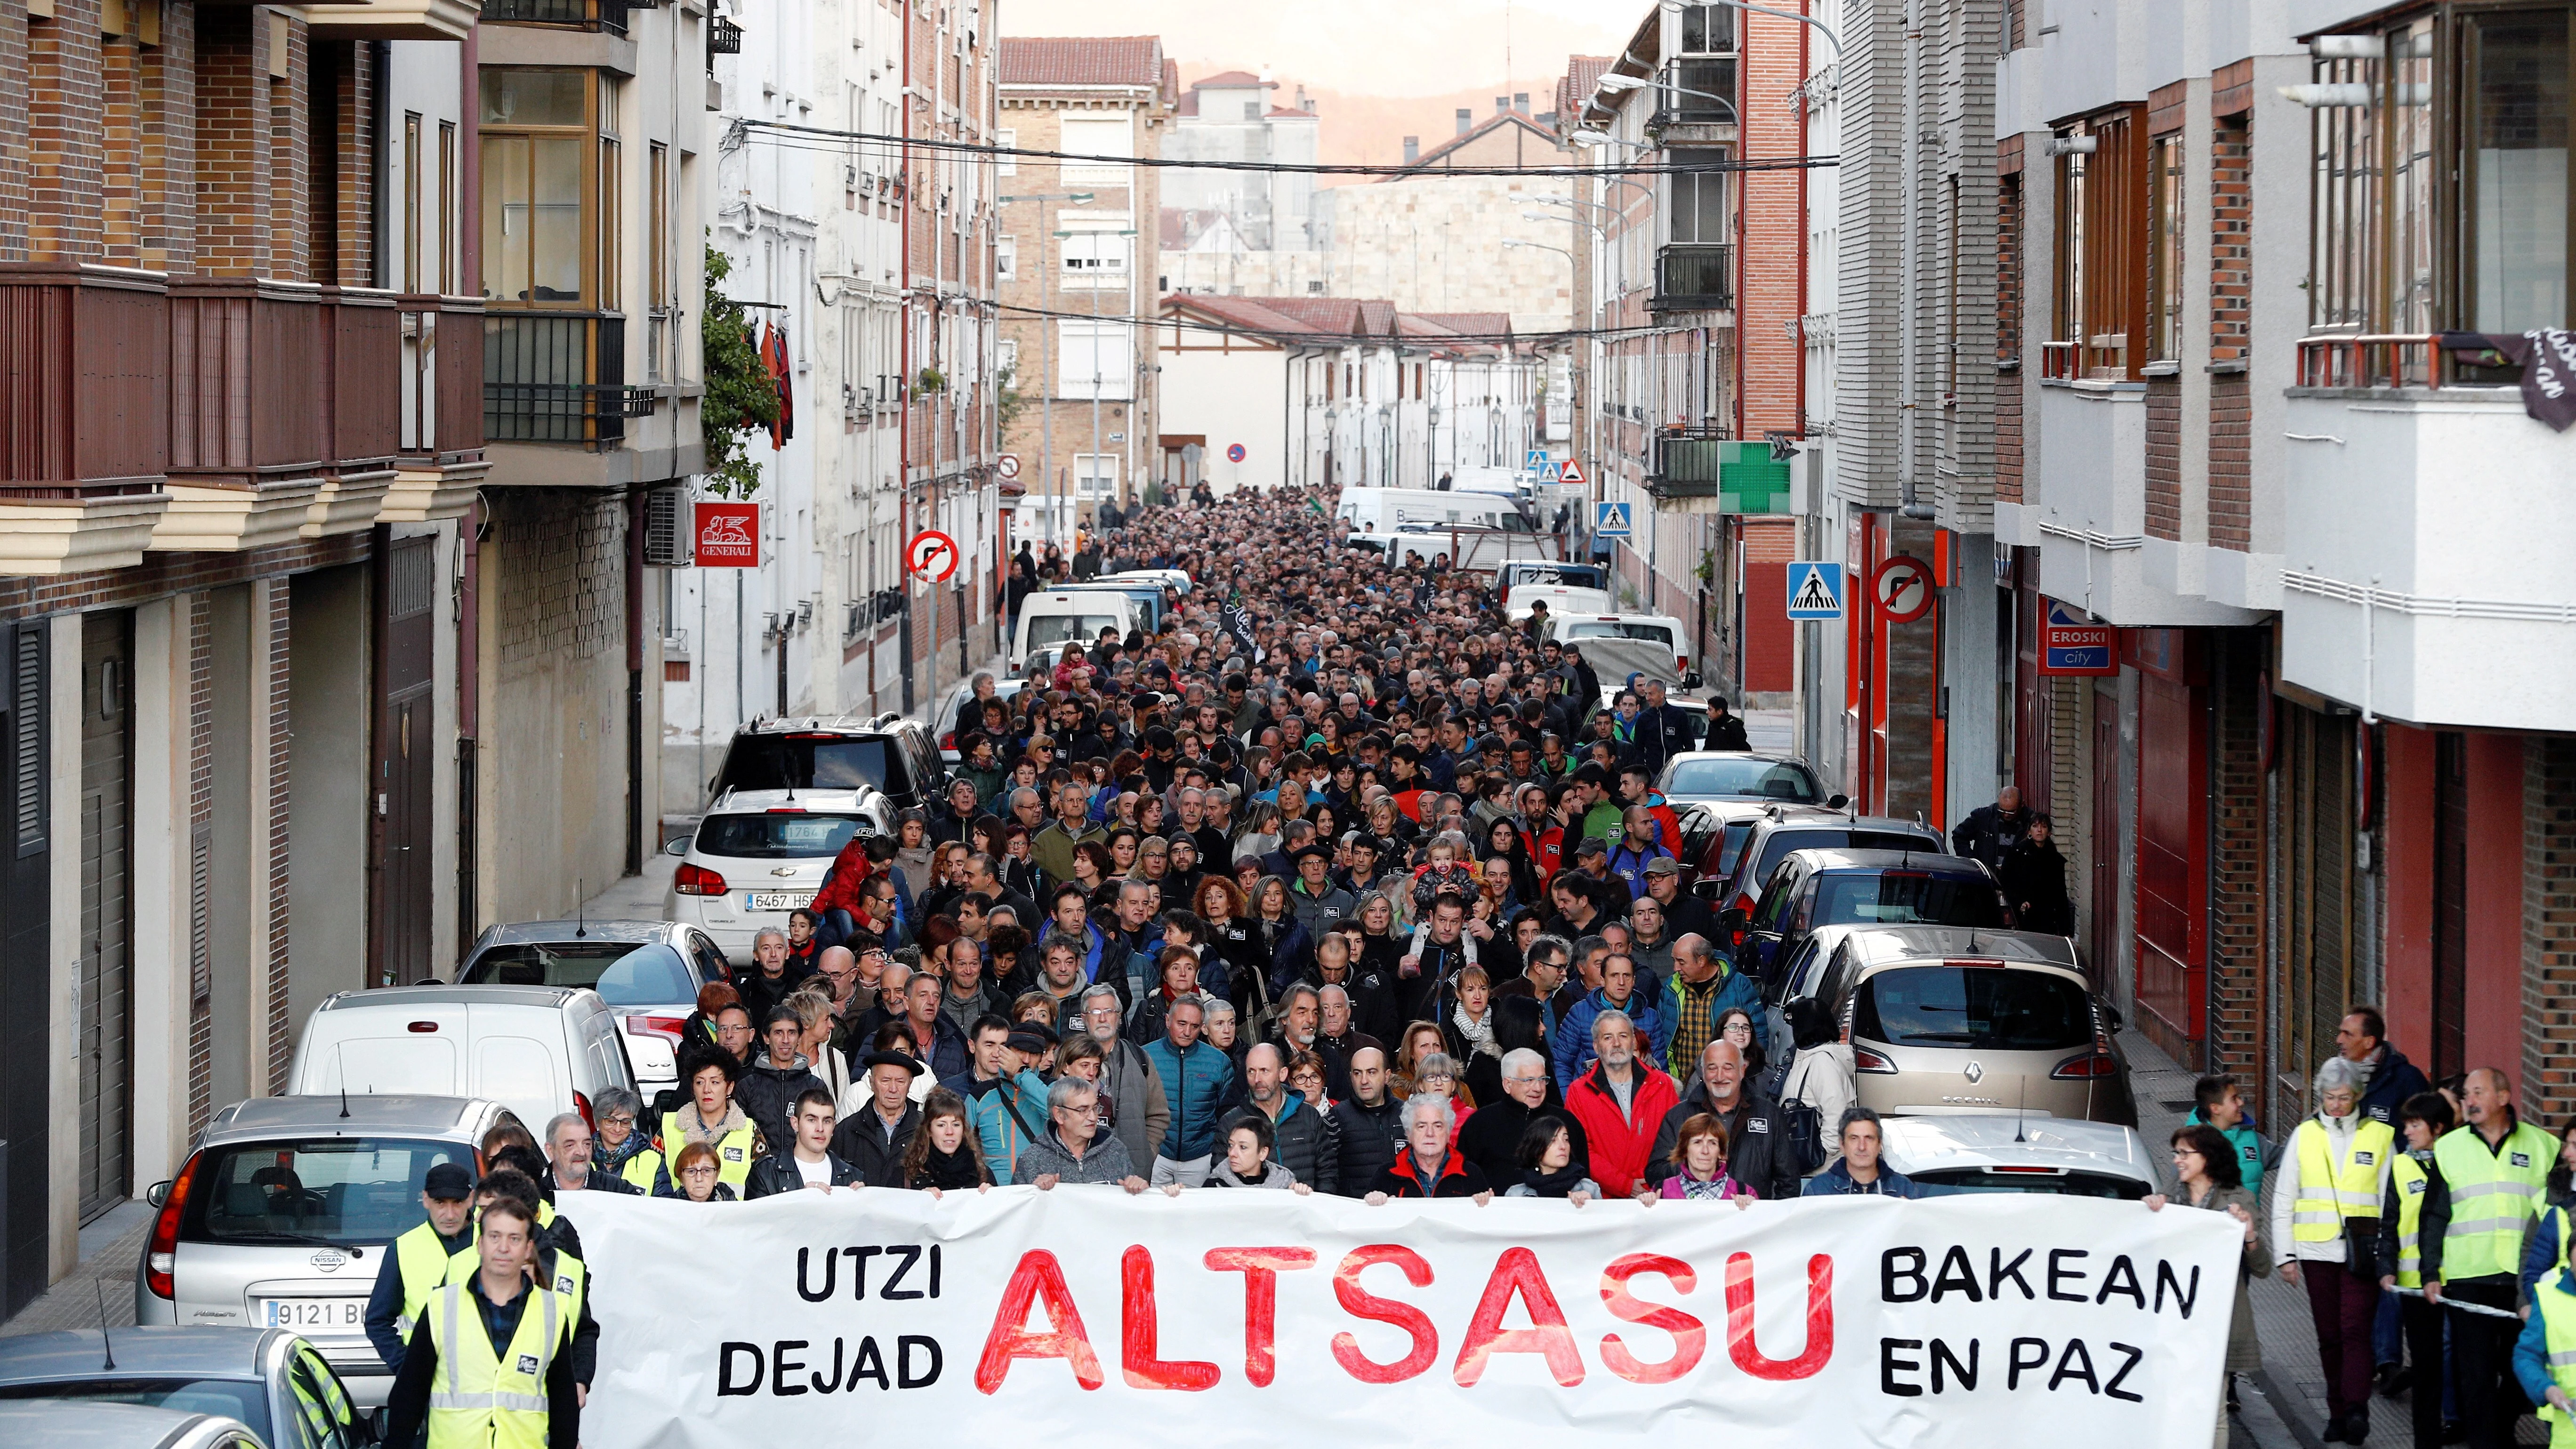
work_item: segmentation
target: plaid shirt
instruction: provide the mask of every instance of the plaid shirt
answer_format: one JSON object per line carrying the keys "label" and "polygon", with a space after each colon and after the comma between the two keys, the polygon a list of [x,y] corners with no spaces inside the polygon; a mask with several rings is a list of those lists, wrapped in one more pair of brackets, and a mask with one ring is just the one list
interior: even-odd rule
{"label": "plaid shirt", "polygon": [[1676,1077],[1685,1080],[1697,1068],[1701,1053],[1713,1034],[1712,1005],[1728,974],[1720,971],[1704,983],[1694,985],[1676,974],[1670,979],[1665,996],[1673,1017],[1671,1040],[1667,1060]]}

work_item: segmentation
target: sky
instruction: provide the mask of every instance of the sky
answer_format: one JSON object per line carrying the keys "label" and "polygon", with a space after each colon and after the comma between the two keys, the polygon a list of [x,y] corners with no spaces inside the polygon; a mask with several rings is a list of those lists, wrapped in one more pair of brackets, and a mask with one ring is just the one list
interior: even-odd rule
{"label": "sky", "polygon": [[[1270,0],[1215,4],[1207,0],[997,0],[1004,35],[1158,35],[1187,78],[1225,68],[1264,70],[1329,91],[1355,95],[1431,97],[1498,87],[1508,76],[1518,89],[1535,89],[1563,72],[1568,55],[1614,51],[1643,19],[1651,0]],[[1536,109],[1547,109],[1543,91]]]}

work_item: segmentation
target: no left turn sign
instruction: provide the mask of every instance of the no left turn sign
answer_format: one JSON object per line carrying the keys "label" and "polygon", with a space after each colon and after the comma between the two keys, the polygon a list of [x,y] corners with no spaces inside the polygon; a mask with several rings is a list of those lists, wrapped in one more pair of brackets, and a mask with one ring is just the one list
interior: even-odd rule
{"label": "no left turn sign", "polygon": [[955,572],[959,563],[959,553],[955,541],[945,533],[933,530],[925,530],[913,536],[906,545],[905,556],[908,571],[916,577],[932,583],[946,582]]}
{"label": "no left turn sign", "polygon": [[1934,598],[1930,568],[1919,559],[1900,555],[1884,560],[1873,573],[1871,583],[1874,601],[1882,617],[1892,623],[1912,622],[1930,612]]}

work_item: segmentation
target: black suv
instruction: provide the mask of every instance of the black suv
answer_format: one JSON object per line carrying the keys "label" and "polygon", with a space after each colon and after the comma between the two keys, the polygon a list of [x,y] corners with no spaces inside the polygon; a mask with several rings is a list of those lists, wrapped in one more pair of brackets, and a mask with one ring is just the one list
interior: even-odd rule
{"label": "black suv", "polygon": [[848,717],[781,718],[755,722],[735,734],[718,774],[709,783],[710,798],[721,799],[728,791],[823,790],[876,789],[898,808],[937,809],[948,773],[929,731],[918,722],[887,713],[870,720]]}

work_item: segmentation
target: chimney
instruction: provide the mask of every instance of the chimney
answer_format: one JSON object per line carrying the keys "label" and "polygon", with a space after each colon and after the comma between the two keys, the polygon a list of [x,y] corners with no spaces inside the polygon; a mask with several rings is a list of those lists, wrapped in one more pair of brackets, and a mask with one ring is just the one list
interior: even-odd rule
{"label": "chimney", "polygon": [[1467,134],[1472,128],[1472,111],[1468,108],[1458,108],[1456,112],[1456,126],[1457,134],[1462,136]]}
{"label": "chimney", "polygon": [[1515,110],[1524,115],[1529,115],[1531,108],[1531,97],[1529,92],[1516,92],[1513,97]]}
{"label": "chimney", "polygon": [[1403,161],[1409,165],[1414,163],[1419,159],[1420,147],[1419,137],[1408,135],[1403,138]]}
{"label": "chimney", "polygon": [[1512,109],[1511,96],[1496,96],[1495,101],[1495,114],[1500,115],[1508,114]]}

